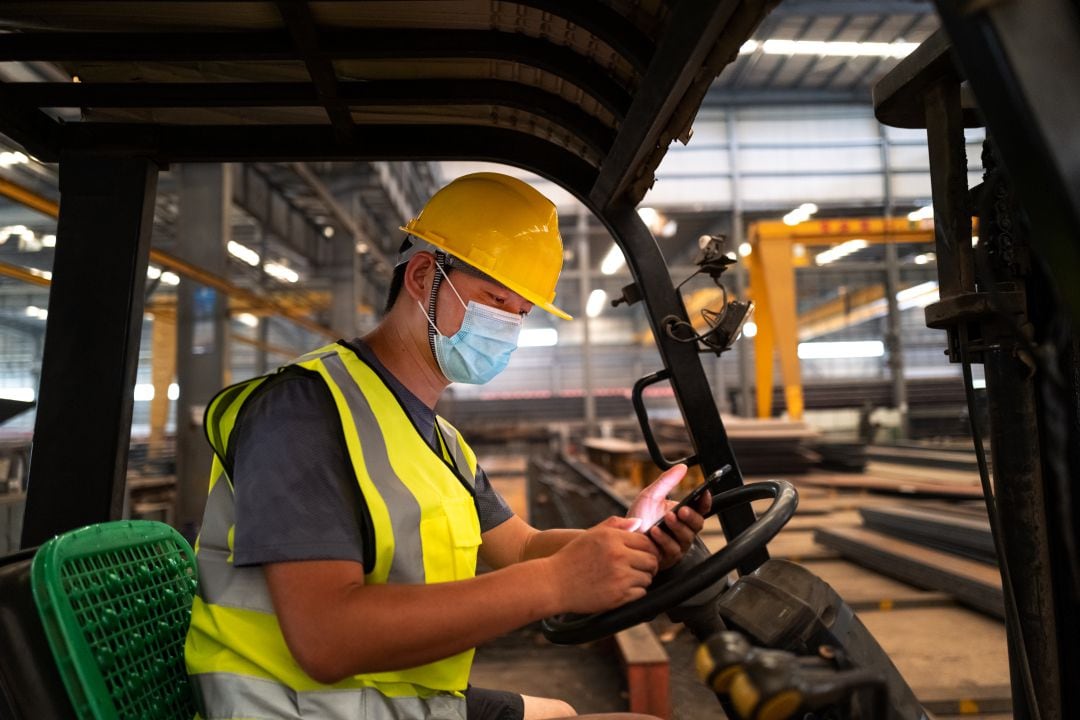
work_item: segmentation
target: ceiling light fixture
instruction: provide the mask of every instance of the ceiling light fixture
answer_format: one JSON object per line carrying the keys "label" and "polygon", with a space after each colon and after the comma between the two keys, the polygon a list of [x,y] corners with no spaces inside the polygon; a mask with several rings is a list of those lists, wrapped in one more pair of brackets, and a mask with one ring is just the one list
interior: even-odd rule
{"label": "ceiling light fixture", "polygon": [[864,341],[806,342],[798,344],[798,358],[803,359],[833,359],[856,358],[879,358],[884,356],[884,343],[878,339],[871,341]]}
{"label": "ceiling light fixture", "polygon": [[801,55],[823,57],[874,57],[903,59],[918,47],[918,43],[897,41],[888,43],[879,42],[831,41],[778,39],[755,40],[751,39],[745,42],[740,48],[739,54],[750,54],[759,50],[765,54],[774,55]]}
{"label": "ceiling light fixture", "polygon": [[678,224],[674,219],[670,219],[656,209],[649,207],[643,207],[636,210],[639,216],[649,229],[652,234],[657,237],[673,237],[677,231]]}
{"label": "ceiling light fixture", "polygon": [[25,387],[0,387],[0,398],[24,402],[33,402],[36,397],[36,393],[33,388]]}
{"label": "ceiling light fixture", "polygon": [[257,267],[261,260],[259,254],[254,250],[235,241],[230,240],[227,245],[227,249],[229,253],[243,262],[253,267]]}
{"label": "ceiling light fixture", "polygon": [[818,211],[818,206],[813,203],[803,203],[802,205],[783,216],[783,222],[789,226],[795,226],[808,220],[814,214]]}
{"label": "ceiling light fixture", "polygon": [[259,323],[258,317],[250,313],[240,313],[235,316],[235,318],[238,322],[250,328],[256,328]]}
{"label": "ceiling light fixture", "polygon": [[927,205],[911,212],[907,215],[908,221],[915,222],[932,219],[934,215],[933,205]]}
{"label": "ceiling light fixture", "polygon": [[30,158],[22,152],[15,151],[15,152],[5,151],[0,153],[0,167],[7,168],[16,165],[25,164],[29,162]]}
{"label": "ceiling light fixture", "polygon": [[815,263],[820,266],[828,264],[852,254],[869,246],[869,243],[864,239],[853,239],[840,244],[820,253],[815,256]]}
{"label": "ceiling light fixture", "polygon": [[296,283],[299,279],[299,274],[290,268],[280,263],[270,262],[262,266],[265,272],[272,277],[281,281],[291,283]]}
{"label": "ceiling light fixture", "polygon": [[611,248],[602,261],[600,269],[602,274],[607,275],[612,275],[619,271],[625,264],[625,258],[623,253],[617,245],[613,244]]}
{"label": "ceiling light fixture", "polygon": [[607,293],[602,289],[597,288],[592,291],[588,298],[586,306],[586,315],[590,318],[598,317],[602,311],[607,298]]}
{"label": "ceiling light fixture", "polygon": [[539,328],[527,328],[522,330],[519,336],[518,347],[548,347],[556,345],[558,341],[558,333],[556,329],[551,327],[543,327]]}

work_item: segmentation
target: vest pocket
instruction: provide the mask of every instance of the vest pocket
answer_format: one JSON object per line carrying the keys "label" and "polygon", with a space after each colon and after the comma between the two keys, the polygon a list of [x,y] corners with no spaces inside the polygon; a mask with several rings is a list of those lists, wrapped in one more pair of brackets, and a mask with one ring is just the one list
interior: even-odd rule
{"label": "vest pocket", "polygon": [[475,576],[477,551],[481,541],[479,522],[472,497],[460,499],[445,500],[440,509],[433,512],[430,517],[422,519],[420,528],[422,537],[426,579],[428,583],[466,579]]}

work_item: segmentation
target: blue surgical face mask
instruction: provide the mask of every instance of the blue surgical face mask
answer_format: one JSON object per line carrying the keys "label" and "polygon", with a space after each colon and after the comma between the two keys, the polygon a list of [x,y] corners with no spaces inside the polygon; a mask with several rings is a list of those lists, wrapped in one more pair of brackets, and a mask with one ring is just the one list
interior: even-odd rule
{"label": "blue surgical face mask", "polygon": [[505,369],[512,353],[516,348],[523,320],[521,315],[504,311],[470,300],[466,305],[440,265],[443,276],[465,309],[461,327],[454,335],[448,337],[440,333],[421,303],[417,302],[434,332],[432,339],[436,360],[444,376],[450,381],[471,384],[486,384]]}

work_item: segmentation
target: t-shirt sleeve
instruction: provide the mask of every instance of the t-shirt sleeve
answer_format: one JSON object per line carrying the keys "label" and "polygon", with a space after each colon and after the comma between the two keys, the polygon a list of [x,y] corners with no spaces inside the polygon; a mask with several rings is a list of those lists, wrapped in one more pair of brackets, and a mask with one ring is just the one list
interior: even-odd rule
{"label": "t-shirt sleeve", "polygon": [[321,378],[298,374],[279,380],[250,400],[234,433],[232,455],[235,504],[234,562],[239,566],[302,560],[351,560],[363,563],[365,528],[369,527],[366,507],[345,447],[339,417],[329,392]]}
{"label": "t-shirt sleeve", "polygon": [[507,520],[514,514],[502,496],[495,490],[483,469],[478,466],[475,481],[476,502],[481,530],[483,532],[493,529]]}

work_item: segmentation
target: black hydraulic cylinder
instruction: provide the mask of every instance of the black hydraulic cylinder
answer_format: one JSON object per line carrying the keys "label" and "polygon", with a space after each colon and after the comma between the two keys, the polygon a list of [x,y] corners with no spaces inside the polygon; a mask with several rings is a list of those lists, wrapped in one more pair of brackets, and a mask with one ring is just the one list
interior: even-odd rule
{"label": "black hydraulic cylinder", "polygon": [[[1045,494],[1042,477],[1033,367],[1014,347],[996,346],[986,350],[984,367],[988,399],[996,502],[1001,521],[1006,559],[1012,571],[1013,589],[1036,696],[1042,706],[1042,718],[1059,717],[1052,709],[1058,705],[1060,684],[1057,637],[1046,625],[1055,615],[1054,609]],[[1017,718],[1030,717],[1023,701],[1023,681],[1017,674],[1020,666],[1018,652],[1010,636],[1010,666],[1013,672],[1014,710]]]}

